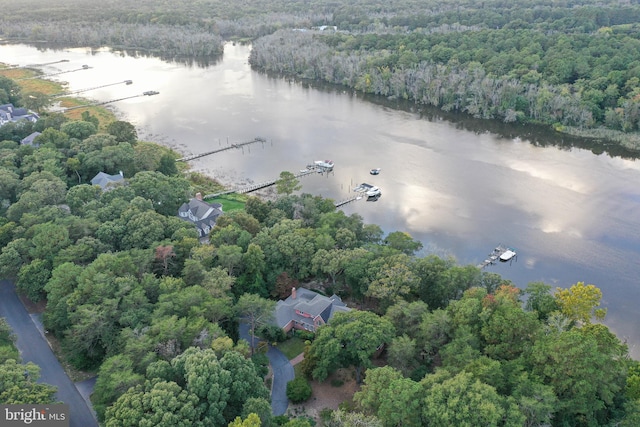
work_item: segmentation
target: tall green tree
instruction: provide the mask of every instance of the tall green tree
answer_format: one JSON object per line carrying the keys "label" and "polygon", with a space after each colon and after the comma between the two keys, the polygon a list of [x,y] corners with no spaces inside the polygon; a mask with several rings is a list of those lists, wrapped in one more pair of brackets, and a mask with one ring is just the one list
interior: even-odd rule
{"label": "tall green tree", "polygon": [[36,92],[28,92],[22,94],[22,103],[24,107],[34,111],[37,113],[41,113],[43,110],[52,105],[52,98],[48,95],[44,93],[35,91]]}
{"label": "tall green tree", "polygon": [[6,104],[11,103],[18,107],[21,97],[21,89],[19,85],[14,80],[4,76],[0,76],[0,104]]}
{"label": "tall green tree", "polygon": [[578,329],[572,329],[565,332],[551,333],[538,339],[530,350],[530,362],[532,366],[532,373],[542,380],[544,384],[552,387],[558,399],[554,416],[556,424],[576,425],[581,424],[587,425],[596,423],[614,404],[614,396],[624,388],[625,378],[623,374],[623,359],[612,359],[609,349],[601,348],[594,334]]}
{"label": "tall green tree", "polygon": [[127,142],[133,145],[137,142],[137,132],[135,128],[131,123],[124,121],[118,121],[120,120],[111,122],[107,125],[106,132],[115,137],[117,141],[122,142]]}
{"label": "tall green tree", "polygon": [[92,123],[84,121],[72,121],[61,124],[60,130],[66,134],[70,137],[80,140],[84,140],[90,136],[96,134],[98,128]]}
{"label": "tall green tree", "polygon": [[323,273],[329,276],[333,287],[336,287],[336,278],[344,269],[345,265],[349,258],[348,252],[340,249],[334,249],[330,250],[320,249],[315,254],[312,259],[313,269],[316,273]]}
{"label": "tall green tree", "polygon": [[138,173],[130,181],[130,185],[137,195],[147,199],[151,201],[155,210],[159,213],[168,216],[173,216],[177,214],[178,209],[183,203],[187,201],[190,191],[190,186],[186,179],[179,177],[167,176],[159,172],[142,171]]}
{"label": "tall green tree", "polygon": [[276,182],[276,187],[278,194],[290,195],[294,192],[299,190],[302,188],[298,180],[293,173],[286,171],[281,171],[279,178]]}
{"label": "tall green tree", "polygon": [[55,402],[55,398],[56,388],[50,385],[38,382],[40,374],[40,368],[36,365],[30,362],[24,365],[19,363],[15,360],[9,359],[0,364],[0,401],[4,404],[49,404]]}
{"label": "tall green tree", "polygon": [[239,299],[235,306],[238,314],[248,322],[252,342],[251,345],[253,355],[253,343],[255,339],[255,332],[257,327],[268,323],[274,317],[275,302],[254,294],[244,293]]}
{"label": "tall green tree", "polygon": [[91,398],[99,420],[104,422],[106,409],[130,388],[143,383],[144,379],[142,375],[138,374],[133,371],[133,364],[129,357],[125,355],[118,355],[107,359],[101,366],[99,370],[96,383]]}
{"label": "tall green tree", "polygon": [[106,411],[105,426],[141,425],[158,426],[224,426],[240,415],[245,402],[252,398],[266,399],[269,394],[262,380],[257,374],[253,362],[234,351],[227,351],[220,360],[211,349],[203,350],[192,347],[169,362],[159,361],[151,364],[147,370],[145,383],[129,389]]}
{"label": "tall green tree", "polygon": [[559,310],[559,306],[557,301],[551,293],[551,287],[542,282],[532,282],[527,285],[524,292],[527,297],[525,307],[528,311],[535,311],[537,314],[539,319],[545,321],[552,312]]}
{"label": "tall green tree", "polygon": [[361,382],[364,369],[372,366],[372,358],[375,352],[391,340],[395,333],[395,329],[389,320],[367,311],[354,310],[347,312],[336,313],[329,323],[320,327],[310,349],[310,357],[317,362],[313,370],[313,377],[321,382],[332,372],[341,367],[355,367],[356,381]]}
{"label": "tall green tree", "polygon": [[423,247],[422,243],[413,239],[408,233],[399,231],[394,231],[396,232],[389,233],[384,240],[385,244],[404,253],[408,255],[413,255]]}
{"label": "tall green tree", "polygon": [[37,302],[44,298],[45,296],[44,288],[51,275],[51,264],[44,260],[36,259],[27,264],[23,265],[20,269],[18,273],[16,285],[17,289],[25,294],[32,302]]}
{"label": "tall green tree", "polygon": [[494,388],[475,379],[472,374],[463,372],[457,375],[439,382],[437,377],[426,377],[422,383],[426,390],[422,408],[422,416],[427,420],[429,426],[440,427],[448,427],[453,425],[462,427],[489,426],[498,426],[507,425],[512,426],[521,425],[524,421],[524,416],[516,410],[514,411],[506,409],[509,405],[504,398],[499,395]]}

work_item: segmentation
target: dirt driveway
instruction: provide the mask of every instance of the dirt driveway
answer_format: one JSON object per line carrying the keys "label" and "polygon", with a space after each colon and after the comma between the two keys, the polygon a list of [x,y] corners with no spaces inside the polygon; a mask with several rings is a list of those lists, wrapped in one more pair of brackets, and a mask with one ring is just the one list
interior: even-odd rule
{"label": "dirt driveway", "polygon": [[300,404],[290,404],[287,413],[292,416],[305,416],[313,418],[318,422],[320,411],[326,408],[334,410],[338,409],[340,404],[344,402],[351,402],[355,392],[359,390],[359,386],[353,377],[355,373],[352,369],[340,369],[328,377],[324,382],[310,381],[312,389],[312,394],[309,400]]}

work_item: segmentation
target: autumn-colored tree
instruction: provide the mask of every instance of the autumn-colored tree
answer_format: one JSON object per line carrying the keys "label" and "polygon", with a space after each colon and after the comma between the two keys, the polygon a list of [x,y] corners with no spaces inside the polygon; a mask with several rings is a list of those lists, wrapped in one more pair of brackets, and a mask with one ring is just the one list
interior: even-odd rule
{"label": "autumn-colored tree", "polygon": [[228,427],[261,427],[261,421],[258,415],[254,413],[250,413],[245,420],[238,416],[235,420],[228,424]]}
{"label": "autumn-colored tree", "polygon": [[585,285],[584,282],[579,282],[567,289],[557,288],[555,296],[562,313],[574,321],[584,324],[590,324],[593,316],[597,320],[604,320],[606,313],[606,309],[596,309],[600,304],[602,293],[600,289],[593,285]]}
{"label": "autumn-colored tree", "polygon": [[274,296],[280,299],[285,299],[290,296],[293,288],[298,287],[298,280],[289,276],[286,271],[278,275],[273,293],[274,293]]}
{"label": "autumn-colored tree", "polygon": [[163,275],[167,275],[169,271],[171,265],[171,261],[176,255],[174,249],[172,245],[161,245],[156,247],[155,254],[155,259],[161,266]]}

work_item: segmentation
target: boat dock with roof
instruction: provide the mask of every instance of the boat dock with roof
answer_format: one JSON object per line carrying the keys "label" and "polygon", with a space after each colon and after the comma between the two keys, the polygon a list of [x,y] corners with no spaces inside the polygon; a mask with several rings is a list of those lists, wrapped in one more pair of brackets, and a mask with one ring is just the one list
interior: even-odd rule
{"label": "boat dock with roof", "polygon": [[488,256],[483,262],[476,266],[481,269],[494,264],[499,261],[502,262],[512,261],[514,258],[518,258],[515,249],[499,244]]}

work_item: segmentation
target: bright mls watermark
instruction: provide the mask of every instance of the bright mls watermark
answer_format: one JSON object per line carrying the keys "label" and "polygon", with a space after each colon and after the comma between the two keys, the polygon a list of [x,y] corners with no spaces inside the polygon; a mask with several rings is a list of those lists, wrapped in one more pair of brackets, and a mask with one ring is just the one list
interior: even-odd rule
{"label": "bright mls watermark", "polygon": [[0,407],[0,427],[28,426],[41,427],[69,427],[69,406],[66,404],[37,405],[31,404],[2,404]]}

